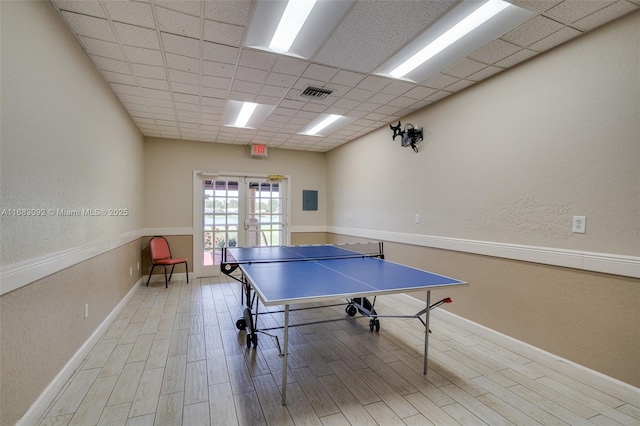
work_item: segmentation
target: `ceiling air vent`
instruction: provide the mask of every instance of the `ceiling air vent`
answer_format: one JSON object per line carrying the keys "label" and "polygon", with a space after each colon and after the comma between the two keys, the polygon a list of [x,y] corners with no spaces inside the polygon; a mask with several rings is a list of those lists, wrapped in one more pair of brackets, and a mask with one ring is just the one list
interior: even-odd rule
{"label": "ceiling air vent", "polygon": [[321,99],[323,99],[330,95],[333,91],[329,89],[321,88],[320,88],[309,86],[301,93],[301,96],[312,98]]}

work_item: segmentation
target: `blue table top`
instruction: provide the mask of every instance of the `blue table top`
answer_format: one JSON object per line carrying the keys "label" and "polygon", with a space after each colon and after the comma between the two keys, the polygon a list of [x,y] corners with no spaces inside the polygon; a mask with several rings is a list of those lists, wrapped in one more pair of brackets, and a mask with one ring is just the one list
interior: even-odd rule
{"label": "blue table top", "polygon": [[[340,298],[347,298],[398,293],[419,290],[429,290],[445,287],[468,285],[459,280],[376,258],[363,256],[347,258],[293,261],[297,250],[283,250],[291,247],[271,247],[272,250],[254,250],[263,252],[250,263],[241,263],[240,267],[265,305],[280,305],[312,302]],[[341,248],[329,246],[306,246],[314,249],[304,250],[308,256],[310,251],[338,254]],[[244,250],[235,250],[233,255],[248,260],[251,253]],[[268,257],[277,253],[283,254],[285,261],[267,262]],[[246,256],[239,253],[245,251]]]}

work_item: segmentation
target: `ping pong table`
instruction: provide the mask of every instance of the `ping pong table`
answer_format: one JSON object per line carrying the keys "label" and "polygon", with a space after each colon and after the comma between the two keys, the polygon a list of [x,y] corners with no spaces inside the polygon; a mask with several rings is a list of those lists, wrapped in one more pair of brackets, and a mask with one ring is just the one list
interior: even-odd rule
{"label": "ping pong table", "polygon": [[[289,327],[313,324],[326,321],[306,322],[302,324],[289,324],[290,305],[324,303],[338,299],[347,299],[345,312],[352,317],[358,312],[369,319],[369,327],[372,332],[380,329],[379,317],[418,318],[425,326],[423,374],[427,374],[429,327],[429,310],[451,301],[447,298],[431,305],[430,290],[469,285],[463,281],[385,260],[382,251],[382,243],[376,243],[377,250],[361,249],[371,244],[338,246],[330,245],[248,247],[231,247],[223,249],[221,267],[222,272],[241,283],[243,288],[242,298],[246,300],[243,317],[236,322],[236,328],[247,331],[246,340],[248,348],[257,346],[257,334],[262,333],[274,338],[283,361],[282,394],[282,405],[286,405],[286,383]],[[375,310],[375,300],[378,296],[426,289],[426,304],[424,309],[413,315],[380,315]],[[257,296],[264,306],[284,306],[284,316],[284,327],[257,328],[259,311]],[[283,329],[283,347],[276,336],[268,332],[276,328]],[[239,278],[233,273],[238,269],[241,273]],[[326,304],[317,307],[335,306]]]}

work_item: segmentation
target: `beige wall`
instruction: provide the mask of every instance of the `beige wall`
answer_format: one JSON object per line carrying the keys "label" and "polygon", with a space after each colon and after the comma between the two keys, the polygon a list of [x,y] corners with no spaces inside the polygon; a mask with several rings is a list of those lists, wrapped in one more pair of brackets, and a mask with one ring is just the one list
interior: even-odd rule
{"label": "beige wall", "polygon": [[[48,265],[55,264],[60,254],[72,251],[81,258],[106,241],[122,241],[118,247],[61,270],[4,294],[0,298],[1,355],[0,366],[0,425],[15,424],[140,277],[137,264],[140,258],[140,242],[133,237],[123,235],[137,232],[143,227],[142,177],[143,137],[48,1],[1,1],[1,102],[2,118],[0,154],[0,182],[1,209],[106,209],[127,208],[129,215],[122,217],[67,217],[51,215],[36,217],[1,216],[0,264],[4,271],[19,262],[23,275],[36,274],[44,259]],[[84,319],[84,304],[89,304],[89,318]]]}
{"label": "beige wall", "polygon": [[128,215],[115,217],[65,217],[47,212],[46,216],[31,217],[1,216],[1,220],[0,265],[6,265],[121,235],[142,228],[142,173],[143,139],[133,122],[49,2],[2,2],[2,73],[1,181],[2,209],[32,208],[43,209],[128,209]]}
{"label": "beige wall", "polygon": [[[425,138],[417,154],[391,140],[391,129],[381,129],[327,154],[328,224],[356,235],[359,230],[380,230],[402,235],[425,235],[631,256],[640,256],[640,90],[640,48],[639,43],[640,13],[635,13],[557,48],[401,120],[424,128]],[[387,242],[385,251],[390,259],[468,280],[471,286],[450,292],[455,301],[448,309],[468,319],[636,386],[640,386],[640,315],[640,280],[631,278]],[[587,234],[571,233],[572,215],[587,215]],[[345,235],[328,237],[329,242],[354,239]],[[413,223],[416,212],[421,216],[420,224]]]}
{"label": "beige wall", "polygon": [[[225,144],[145,138],[144,170],[145,192],[144,196],[145,216],[145,224],[146,228],[193,227],[193,171],[198,170],[291,175],[291,214],[290,223],[295,226],[324,226],[326,218],[327,193],[325,183],[325,154],[300,151],[269,149],[267,158],[251,158],[248,146],[238,146]],[[318,190],[318,211],[302,211],[302,193],[303,189]]]}
{"label": "beige wall", "polygon": [[[390,128],[382,128],[327,154],[327,190],[331,195],[327,212],[328,225],[567,249],[633,256],[640,255],[640,92],[640,48],[639,43],[640,13],[634,13],[561,46],[401,120],[424,128],[425,140],[419,144],[419,154],[392,141]],[[572,234],[570,224],[574,215],[587,215],[587,234]],[[413,223],[416,212],[421,216],[420,224]]]}

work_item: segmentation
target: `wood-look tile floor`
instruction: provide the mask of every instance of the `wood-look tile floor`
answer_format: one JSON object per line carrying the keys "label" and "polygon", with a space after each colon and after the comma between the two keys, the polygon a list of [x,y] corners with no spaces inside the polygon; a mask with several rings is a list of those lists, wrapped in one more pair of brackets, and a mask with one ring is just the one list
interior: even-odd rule
{"label": "wood-look tile floor", "polygon": [[[260,333],[257,349],[245,347],[245,332],[235,329],[236,320],[241,317],[240,284],[225,277],[194,280],[191,284],[174,282],[166,290],[163,283],[141,286],[45,412],[40,425],[307,425],[539,425],[640,425],[640,403],[622,400],[550,369],[442,321],[432,320],[429,353],[429,370],[426,377],[422,375],[424,326],[416,319],[381,319],[380,333],[370,333],[367,320],[358,315],[348,320],[291,328],[287,380],[287,406],[281,406],[282,364],[274,340]],[[421,310],[421,301],[408,308],[411,299],[401,295],[379,297],[375,307],[380,314],[412,314]],[[317,310],[303,310],[291,314],[291,323],[346,316],[342,306]],[[282,313],[260,314],[262,327],[282,325]]]}

